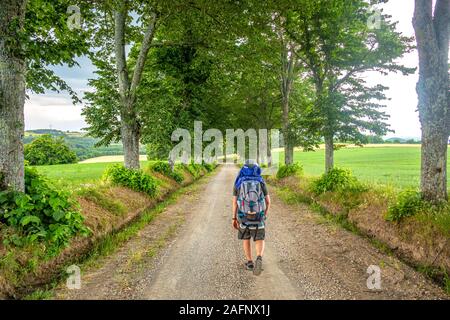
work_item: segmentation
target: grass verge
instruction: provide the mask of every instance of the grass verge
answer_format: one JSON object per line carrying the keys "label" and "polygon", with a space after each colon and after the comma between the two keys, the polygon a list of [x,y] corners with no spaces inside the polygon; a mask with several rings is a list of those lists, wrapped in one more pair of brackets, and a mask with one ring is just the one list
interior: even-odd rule
{"label": "grass verge", "polygon": [[[82,270],[99,266],[99,260],[116,252],[121,246],[132,238],[136,236],[139,231],[149,224],[170,205],[176,202],[180,196],[193,191],[199,187],[203,183],[203,178],[191,184],[177,190],[168,195],[164,200],[153,207],[144,211],[136,218],[119,230],[108,234],[96,242],[88,252],[65,264],[60,268],[60,272],[53,278],[51,282],[23,295],[21,298],[27,300],[31,300],[50,299],[54,298],[54,291],[59,284],[67,278],[66,268],[70,265],[75,264]],[[169,227],[167,231],[150,246],[145,254],[148,257],[154,257],[165,245],[167,241],[175,232],[181,224],[181,220],[177,223]],[[204,179],[214,173],[214,171],[203,175]],[[134,263],[142,259],[136,258]]]}
{"label": "grass verge", "polygon": [[[371,244],[382,252],[388,255],[395,256],[409,266],[431,279],[440,286],[448,294],[450,294],[450,279],[448,271],[441,266],[435,266],[417,261],[397,250],[393,250],[390,245],[373,234],[369,234],[360,228],[349,217],[349,212],[360,210],[358,206],[365,206],[364,197],[369,193],[371,197],[378,196],[383,190],[372,191],[366,191],[361,194],[347,194],[340,192],[329,192],[317,197],[308,192],[308,186],[311,181],[307,181],[308,179],[301,181],[291,179],[291,183],[283,184],[280,180],[270,178],[271,186],[282,201],[289,205],[304,204],[308,206],[313,211],[319,214],[323,221],[317,221],[320,223],[330,223],[343,228],[368,240]],[[393,228],[387,232],[399,232],[401,237],[403,236],[405,241],[410,239],[406,236],[401,234],[401,232],[411,232],[409,225],[420,224],[420,228],[416,229],[422,233],[424,243],[435,235],[436,230],[444,235],[448,232],[448,222],[447,217],[440,216],[436,217],[425,213],[419,213],[416,215],[408,218],[409,226],[405,224],[405,228],[399,223],[385,222],[393,224]],[[442,253],[442,249],[436,256],[435,260]],[[384,198],[393,197],[390,191],[389,196]]]}

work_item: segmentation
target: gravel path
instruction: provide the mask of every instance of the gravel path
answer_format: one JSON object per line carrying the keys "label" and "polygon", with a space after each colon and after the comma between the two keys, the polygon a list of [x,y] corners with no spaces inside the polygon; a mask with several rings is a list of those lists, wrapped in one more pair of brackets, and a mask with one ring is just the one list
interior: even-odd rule
{"label": "gravel path", "polygon": [[[275,192],[271,192],[273,202],[266,231],[266,249],[263,272],[258,278],[243,268],[244,259],[240,242],[231,226],[231,191],[237,168],[233,166],[221,166],[215,175],[201,181],[187,191],[175,204],[171,205],[150,224],[140,232],[139,236],[126,243],[118,252],[99,261],[98,267],[83,271],[81,290],[70,290],[60,287],[55,298],[62,299],[448,299],[442,290],[427,279],[395,258],[381,252],[364,239],[327,222],[304,206],[287,206],[278,199]],[[381,290],[368,290],[366,282],[369,276],[366,272],[370,264],[381,267]]]}

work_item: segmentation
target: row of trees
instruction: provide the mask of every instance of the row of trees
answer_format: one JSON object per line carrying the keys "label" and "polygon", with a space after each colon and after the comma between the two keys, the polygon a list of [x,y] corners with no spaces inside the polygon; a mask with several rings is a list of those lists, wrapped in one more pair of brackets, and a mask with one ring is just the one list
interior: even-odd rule
{"label": "row of trees", "polygon": [[[368,23],[376,14],[371,7],[386,0],[333,0],[203,1],[199,0],[179,1],[124,0],[91,2],[78,0],[84,20],[82,30],[67,30],[64,13],[68,5],[65,0],[39,1],[7,0],[0,10],[0,94],[2,119],[0,123],[0,171],[3,175],[3,187],[23,188],[22,148],[20,140],[23,132],[23,103],[26,87],[39,93],[44,89],[70,89],[45,66],[62,62],[73,66],[77,55],[88,54],[96,67],[98,77],[88,82],[95,90],[85,95],[87,104],[83,112],[89,125],[89,134],[101,138],[103,144],[121,140],[124,146],[125,166],[139,168],[139,143],[146,143],[156,157],[166,157],[172,146],[169,136],[176,127],[192,128],[194,119],[203,121],[203,128],[283,128],[286,165],[292,163],[294,146],[310,148],[324,139],[326,147],[326,171],[333,167],[334,143],[336,139],[360,143],[365,141],[365,134],[384,135],[389,129],[385,122],[387,115],[382,111],[385,87],[380,84],[370,87],[362,76],[367,72],[398,72],[409,74],[415,71],[395,63],[397,59],[412,49],[412,40],[399,34],[388,15],[376,16],[381,22],[377,25]],[[430,200],[447,199],[446,172],[447,140],[450,132],[448,85],[449,0],[438,0],[433,14],[431,1],[416,0],[415,27],[420,61],[419,110],[423,130],[422,167],[422,189],[424,197]],[[53,37],[46,36],[51,29]]]}

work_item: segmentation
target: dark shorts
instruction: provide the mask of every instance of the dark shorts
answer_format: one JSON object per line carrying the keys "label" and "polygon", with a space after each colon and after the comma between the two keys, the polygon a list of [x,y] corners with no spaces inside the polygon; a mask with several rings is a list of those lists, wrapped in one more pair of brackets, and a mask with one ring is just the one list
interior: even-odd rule
{"label": "dark shorts", "polygon": [[251,229],[239,228],[238,233],[238,239],[241,240],[247,240],[253,238],[254,241],[260,240],[264,240],[265,238],[265,228],[255,229]]}

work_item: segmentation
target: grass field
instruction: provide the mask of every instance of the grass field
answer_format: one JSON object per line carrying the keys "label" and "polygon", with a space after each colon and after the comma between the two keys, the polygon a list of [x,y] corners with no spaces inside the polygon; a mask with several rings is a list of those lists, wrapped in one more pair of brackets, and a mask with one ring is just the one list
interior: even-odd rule
{"label": "grass field", "polygon": [[[124,156],[122,155],[111,155],[109,156],[102,156],[88,159],[79,162],[80,164],[97,163],[110,162],[108,163],[115,162],[123,162],[124,160]],[[146,161],[147,157],[146,155],[140,155],[140,161]]]}
{"label": "grass field", "polygon": [[[357,147],[339,149],[335,153],[335,165],[339,167],[348,168],[362,181],[371,183],[386,184],[401,188],[410,187],[414,188],[419,186],[420,162],[420,149],[417,145],[403,146],[395,146],[389,145],[383,146],[377,145],[375,146]],[[114,157],[107,158],[103,157],[90,159],[85,163],[64,165],[44,166],[37,167],[39,171],[51,178],[65,184],[78,184],[91,182],[100,178],[107,166],[113,163],[119,163],[122,158]],[[295,161],[303,165],[305,174],[309,176],[320,176],[324,171],[324,150],[320,149],[314,152],[310,152],[296,151],[294,157]],[[149,161],[141,161],[142,168],[147,165]],[[281,163],[285,160],[282,152],[280,158]],[[448,175],[449,183],[450,186],[450,175]]]}
{"label": "grass field", "polygon": [[[115,163],[121,163],[119,162],[99,162],[97,163],[91,163],[69,164],[61,165],[41,166],[37,166],[38,171],[45,175],[49,178],[57,181],[65,185],[89,183],[99,179],[102,177],[103,173],[108,166]],[[141,168],[145,167],[148,163],[148,161],[141,161]]]}
{"label": "grass field", "polygon": [[[411,146],[407,147],[403,146],[395,147],[389,146],[383,147],[378,145],[377,147],[345,148],[335,151],[335,166],[349,169],[362,181],[371,183],[388,184],[402,188],[407,187],[419,187],[420,165],[420,148],[416,146]],[[314,152],[308,152],[296,151],[294,155],[294,160],[302,164],[306,175],[313,176],[318,176],[324,172],[324,150],[321,149]],[[449,184],[450,186],[450,175],[448,175]],[[283,153],[280,157],[284,159]],[[447,169],[450,170],[449,164]]]}

